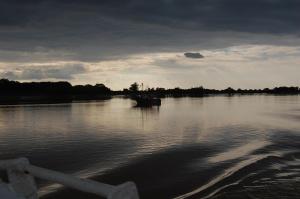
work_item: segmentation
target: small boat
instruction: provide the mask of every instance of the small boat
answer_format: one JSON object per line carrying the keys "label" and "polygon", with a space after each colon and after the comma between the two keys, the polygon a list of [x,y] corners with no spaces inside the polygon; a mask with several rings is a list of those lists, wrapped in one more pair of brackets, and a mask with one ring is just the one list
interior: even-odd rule
{"label": "small boat", "polygon": [[134,96],[133,99],[137,102],[137,106],[142,107],[143,107],[160,106],[161,104],[161,99],[157,98],[147,95],[136,95],[138,96]]}

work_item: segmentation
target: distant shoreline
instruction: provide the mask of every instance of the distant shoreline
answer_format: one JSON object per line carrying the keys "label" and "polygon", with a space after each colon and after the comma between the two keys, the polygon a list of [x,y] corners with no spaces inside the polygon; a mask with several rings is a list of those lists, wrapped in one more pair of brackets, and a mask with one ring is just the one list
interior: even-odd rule
{"label": "distant shoreline", "polygon": [[[20,105],[41,104],[51,104],[72,103],[76,102],[78,103],[87,101],[102,100],[109,100],[113,98],[114,97],[120,96],[126,98],[130,98],[130,96],[123,94],[121,95],[114,95],[100,96],[102,95],[96,96],[60,96],[62,97],[56,96],[57,97],[49,96],[1,96],[0,99],[0,105]],[[230,97],[241,96],[252,96],[256,95],[277,96],[287,96],[300,95],[298,94],[281,94],[259,93],[247,93],[249,94],[241,93],[229,94],[223,93],[219,93],[221,94],[207,94],[200,96],[190,96],[186,95],[180,96],[164,96],[160,98],[201,98],[205,97],[224,96]]]}
{"label": "distant shoreline", "polygon": [[114,96],[121,95],[129,97],[133,95],[150,95],[158,98],[173,97],[200,97],[222,95],[232,96],[235,95],[258,95],[262,94],[273,95],[299,95],[300,91],[299,87],[295,86],[288,87],[286,86],[272,88],[256,89],[234,89],[230,87],[222,90],[212,89],[208,89],[201,86],[187,89],[183,89],[178,87],[172,89],[160,88],[149,88],[145,90],[138,90],[142,86],[134,82],[128,89],[124,89],[121,91],[114,91],[102,84],[88,85],[72,85],[68,82],[63,81],[57,82],[26,82],[22,83],[17,81],[11,81],[7,79],[0,79],[0,105],[26,104],[49,103],[68,103],[83,100],[96,100],[109,99]]}
{"label": "distant shoreline", "polygon": [[14,105],[33,104],[50,104],[69,103],[92,100],[106,100],[111,99],[112,95],[101,95],[97,96],[1,96],[0,99],[0,105]]}

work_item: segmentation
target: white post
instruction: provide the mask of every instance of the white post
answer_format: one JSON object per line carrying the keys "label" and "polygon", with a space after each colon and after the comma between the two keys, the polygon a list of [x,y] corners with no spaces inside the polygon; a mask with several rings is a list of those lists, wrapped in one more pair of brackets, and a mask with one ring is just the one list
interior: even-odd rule
{"label": "white post", "polygon": [[118,186],[109,194],[108,199],[139,199],[138,192],[136,186],[133,182],[127,182]]}
{"label": "white post", "polygon": [[22,197],[29,199],[37,199],[37,190],[35,182],[33,176],[46,180],[64,185],[65,186],[85,192],[92,193],[104,197],[108,199],[139,199],[137,188],[133,182],[127,182],[118,186],[109,185],[91,180],[85,179],[80,179],[76,177],[58,172],[34,166],[29,164],[29,161],[25,158],[19,158],[21,159],[0,161],[0,170],[7,170],[9,180],[9,184],[13,187],[14,191]]}
{"label": "white post", "polygon": [[29,165],[29,161],[26,159],[22,158],[14,162],[7,168],[7,172],[9,183],[10,185],[13,189],[18,195],[27,199],[38,199],[37,193],[37,189],[35,181],[33,177],[29,174],[24,172],[24,167],[25,167]]}

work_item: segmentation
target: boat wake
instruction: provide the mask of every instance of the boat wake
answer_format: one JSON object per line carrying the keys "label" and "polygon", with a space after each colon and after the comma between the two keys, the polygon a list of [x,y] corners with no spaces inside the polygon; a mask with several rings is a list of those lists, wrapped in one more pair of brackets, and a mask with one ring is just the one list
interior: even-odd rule
{"label": "boat wake", "polygon": [[[246,160],[240,162],[226,170],[204,185],[188,193],[175,197],[174,199],[197,198],[205,199],[210,198],[214,196],[223,190],[229,188],[229,187],[238,185],[242,182],[251,177],[259,174],[263,170],[255,170],[248,168],[262,161],[267,161],[271,159],[278,159],[289,153],[274,153],[276,152],[268,154],[260,155],[252,155]],[[240,174],[246,171],[242,171],[247,169],[246,174]]]}

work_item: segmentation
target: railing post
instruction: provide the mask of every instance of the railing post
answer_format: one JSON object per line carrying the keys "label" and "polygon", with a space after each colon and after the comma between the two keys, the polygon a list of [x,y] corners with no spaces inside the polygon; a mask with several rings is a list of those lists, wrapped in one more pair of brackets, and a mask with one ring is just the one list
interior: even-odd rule
{"label": "railing post", "polygon": [[135,183],[131,182],[126,182],[126,183],[119,185],[109,194],[108,199],[139,199],[138,192]]}
{"label": "railing post", "polygon": [[29,166],[29,162],[27,159],[23,158],[19,159],[17,163],[13,165],[12,166],[12,167],[7,169],[7,172],[9,183],[11,186],[15,191],[17,193],[22,197],[26,198],[27,199],[38,199],[37,193],[37,189],[35,181],[33,176],[28,173],[24,173],[24,169],[28,164]]}
{"label": "railing post", "polygon": [[65,186],[85,192],[92,193],[104,197],[108,199],[139,199],[138,192],[136,186],[133,182],[129,182],[116,186],[106,184],[99,182],[86,179],[80,179],[73,176],[50,170],[34,166],[29,163],[28,159],[24,158],[18,158],[20,159],[8,160],[0,161],[0,170],[6,170],[7,172],[9,183],[6,185],[12,188],[12,191],[20,197],[26,199],[38,199],[37,193],[37,189],[34,177],[40,178],[61,184]]}

